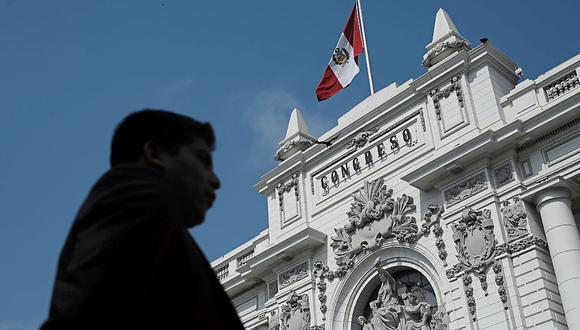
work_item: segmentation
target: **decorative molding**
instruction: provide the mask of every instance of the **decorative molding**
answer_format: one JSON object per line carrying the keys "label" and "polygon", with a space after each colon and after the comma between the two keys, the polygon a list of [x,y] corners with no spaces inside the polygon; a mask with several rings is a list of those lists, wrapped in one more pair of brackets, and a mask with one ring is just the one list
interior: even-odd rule
{"label": "decorative molding", "polygon": [[297,294],[294,290],[292,290],[285,304],[281,306],[280,320],[281,324],[281,330],[301,330],[310,328],[311,316],[309,298],[308,293],[301,296]]}
{"label": "decorative molding", "polygon": [[466,199],[487,188],[487,178],[483,170],[475,175],[459,183],[444,191],[445,200],[449,206],[453,205]]}
{"label": "decorative molding", "polygon": [[548,102],[560,97],[568,93],[578,87],[580,84],[576,71],[573,71],[549,85],[544,88]]}
{"label": "decorative molding", "polygon": [[354,146],[354,150],[358,150],[357,149],[362,147],[368,143],[370,139],[370,136],[378,132],[379,128],[380,127],[375,127],[370,129],[358,132],[346,146],[347,149],[353,148]]}
{"label": "decorative molding", "polygon": [[294,140],[287,143],[282,146],[275,154],[273,158],[277,161],[283,161],[282,157],[285,154],[290,150],[295,148],[299,148],[300,150],[304,150],[314,145],[314,142],[310,140],[304,140],[300,139],[302,140]]}
{"label": "decorative molding", "polygon": [[571,120],[565,124],[534,140],[524,144],[516,149],[516,152],[519,153],[528,148],[535,145],[553,138],[562,133],[570,129],[575,127],[576,125],[580,124],[580,117],[575,119]]}
{"label": "decorative molding", "polygon": [[278,285],[279,289],[289,286],[289,285],[298,281],[308,276],[309,272],[309,265],[308,260],[304,260],[304,261],[300,263],[289,269],[282,272],[278,275]]}
{"label": "decorative molding", "polygon": [[520,240],[514,242],[501,244],[496,247],[496,251],[497,255],[506,254],[514,254],[533,246],[543,250],[548,251],[548,244],[542,239],[538,237],[532,236],[528,236]]}
{"label": "decorative molding", "polygon": [[433,59],[444,52],[450,50],[450,51],[455,50],[460,50],[464,49],[467,50],[471,49],[469,42],[465,40],[459,39],[455,40],[445,41],[438,44],[424,55],[422,62],[422,65],[426,67],[430,67],[433,65],[432,62]]}
{"label": "decorative molding", "polygon": [[507,233],[508,237],[508,241],[513,241],[525,236],[528,234],[527,227],[527,216],[525,211],[523,202],[517,196],[513,198],[513,205],[507,200],[502,203],[504,207],[503,206],[500,210],[503,216],[503,223]]}
{"label": "decorative molding", "polygon": [[508,162],[504,164],[493,170],[496,186],[499,187],[503,186],[505,184],[514,180],[513,169],[512,162]]}
{"label": "decorative molding", "polygon": [[300,173],[296,172],[291,177],[289,181],[285,183],[280,181],[276,186],[278,197],[280,214],[280,218],[283,224],[287,223],[291,219],[286,219],[285,213],[284,200],[284,193],[289,193],[294,188],[296,202],[297,216],[300,216],[300,202],[299,183]]}
{"label": "decorative molding", "polygon": [[430,91],[429,94],[432,98],[435,110],[436,116],[438,120],[442,120],[441,112],[440,99],[449,97],[449,96],[453,91],[456,94],[460,108],[464,108],[463,92],[462,90],[460,81],[461,77],[459,76],[453,76],[450,81],[450,85],[440,90],[436,88]]}

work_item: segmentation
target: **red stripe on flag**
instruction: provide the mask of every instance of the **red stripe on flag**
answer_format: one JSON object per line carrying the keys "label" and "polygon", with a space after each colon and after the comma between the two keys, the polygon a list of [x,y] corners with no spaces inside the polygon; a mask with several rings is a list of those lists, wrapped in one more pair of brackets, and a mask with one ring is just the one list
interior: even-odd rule
{"label": "red stripe on flag", "polygon": [[317,88],[316,89],[316,93],[318,101],[321,101],[329,98],[333,95],[339,91],[344,87],[340,83],[331,69],[327,66],[323,76]]}
{"label": "red stripe on flag", "polygon": [[353,9],[344,29],[344,33],[347,38],[349,42],[353,47],[354,51],[353,57],[363,53],[363,47],[361,33],[359,26],[358,12],[356,2]]}
{"label": "red stripe on flag", "polygon": [[[327,99],[335,94],[347,86],[342,86],[341,81],[347,85],[351,82],[354,77],[358,72],[358,55],[362,54],[364,50],[363,47],[361,33],[359,25],[357,6],[355,2],[354,7],[342,33],[338,43],[343,42],[342,35],[343,34],[353,50],[352,58],[356,67],[356,72],[353,71],[352,62],[349,64],[348,60],[344,63],[340,63],[336,62],[336,64],[344,67],[344,65],[351,65],[345,72],[344,74],[338,73],[340,80],[338,78],[331,68],[334,57],[331,60],[325,71],[323,76],[316,90],[317,98],[320,101]],[[336,50],[339,51],[338,47]]]}

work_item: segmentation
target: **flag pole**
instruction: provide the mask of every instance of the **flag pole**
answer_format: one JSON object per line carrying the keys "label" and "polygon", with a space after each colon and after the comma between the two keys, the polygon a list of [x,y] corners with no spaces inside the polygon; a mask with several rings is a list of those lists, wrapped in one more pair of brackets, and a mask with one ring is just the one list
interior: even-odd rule
{"label": "flag pole", "polygon": [[360,2],[360,0],[356,0],[357,4],[359,17],[360,19],[360,23],[365,53],[366,64],[371,95],[375,94],[374,93],[374,89],[372,76],[370,66],[369,51],[366,39],[366,35],[365,31],[363,18],[362,13],[362,8]]}

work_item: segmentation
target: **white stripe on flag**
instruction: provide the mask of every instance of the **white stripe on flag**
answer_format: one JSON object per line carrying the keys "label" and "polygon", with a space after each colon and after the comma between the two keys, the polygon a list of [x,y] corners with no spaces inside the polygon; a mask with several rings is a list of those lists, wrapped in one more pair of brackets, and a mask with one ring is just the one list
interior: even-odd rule
{"label": "white stripe on flag", "polygon": [[347,62],[342,64],[337,64],[331,59],[329,63],[329,66],[339,81],[343,88],[344,87],[348,86],[359,71],[359,68],[357,64],[354,59],[354,51],[353,47],[349,42],[347,38],[344,33],[342,33],[337,45],[336,48],[340,49],[344,49],[349,53],[349,58]]}

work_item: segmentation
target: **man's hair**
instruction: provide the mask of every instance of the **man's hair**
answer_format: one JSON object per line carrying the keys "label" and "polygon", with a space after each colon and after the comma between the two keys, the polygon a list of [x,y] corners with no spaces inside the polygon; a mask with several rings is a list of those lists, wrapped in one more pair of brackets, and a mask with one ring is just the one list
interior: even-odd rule
{"label": "man's hair", "polygon": [[150,141],[155,143],[166,152],[173,154],[177,153],[180,146],[190,144],[196,136],[204,139],[210,148],[214,149],[215,141],[214,131],[209,123],[202,123],[189,117],[163,110],[145,109],[133,113],[124,118],[122,122],[116,127],[112,140],[111,146],[110,161],[111,166],[124,163],[131,163],[136,162],[144,155],[143,147],[146,142]]}

